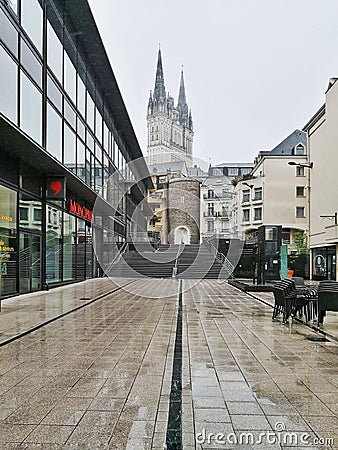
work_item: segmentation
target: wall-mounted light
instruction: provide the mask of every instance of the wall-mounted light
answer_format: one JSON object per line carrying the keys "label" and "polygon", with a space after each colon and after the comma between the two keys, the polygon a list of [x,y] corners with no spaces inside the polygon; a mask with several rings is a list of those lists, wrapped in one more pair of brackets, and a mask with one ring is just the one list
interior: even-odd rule
{"label": "wall-mounted light", "polygon": [[288,162],[288,165],[292,166],[303,167],[312,169],[313,167],[313,162],[307,163],[298,163],[293,161],[289,161],[291,162]]}

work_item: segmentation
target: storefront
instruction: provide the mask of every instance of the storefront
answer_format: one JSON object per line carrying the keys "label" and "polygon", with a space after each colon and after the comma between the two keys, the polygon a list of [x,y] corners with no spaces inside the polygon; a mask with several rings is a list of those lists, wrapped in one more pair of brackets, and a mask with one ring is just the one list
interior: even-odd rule
{"label": "storefront", "polygon": [[0,184],[0,255],[1,275],[0,292],[3,297],[39,290],[50,286],[83,280],[98,275],[98,267],[93,250],[93,217],[92,210],[79,200],[75,201],[73,196],[65,201],[55,202],[50,202],[22,191]]}
{"label": "storefront", "polygon": [[321,280],[336,280],[336,245],[331,245],[333,246],[321,247],[312,249],[312,279],[320,281]]}

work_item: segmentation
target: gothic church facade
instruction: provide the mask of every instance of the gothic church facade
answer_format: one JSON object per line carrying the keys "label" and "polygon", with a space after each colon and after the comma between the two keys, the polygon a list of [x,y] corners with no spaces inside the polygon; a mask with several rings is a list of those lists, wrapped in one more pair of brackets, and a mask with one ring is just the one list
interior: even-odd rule
{"label": "gothic church facade", "polygon": [[147,112],[148,146],[147,144],[148,156],[147,161],[149,165],[155,165],[170,162],[181,161],[185,161],[188,166],[192,166],[193,138],[193,125],[192,116],[187,104],[183,73],[182,69],[177,106],[174,105],[174,98],[167,94],[165,87],[161,51],[159,48],[154,91],[150,93]]}

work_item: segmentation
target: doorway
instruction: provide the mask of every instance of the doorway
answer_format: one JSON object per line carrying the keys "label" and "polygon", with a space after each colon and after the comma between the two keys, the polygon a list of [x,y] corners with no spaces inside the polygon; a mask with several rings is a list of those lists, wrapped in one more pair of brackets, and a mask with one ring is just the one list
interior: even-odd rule
{"label": "doorway", "polygon": [[19,247],[19,292],[22,293],[34,291],[41,289],[41,235],[29,232],[20,232]]}

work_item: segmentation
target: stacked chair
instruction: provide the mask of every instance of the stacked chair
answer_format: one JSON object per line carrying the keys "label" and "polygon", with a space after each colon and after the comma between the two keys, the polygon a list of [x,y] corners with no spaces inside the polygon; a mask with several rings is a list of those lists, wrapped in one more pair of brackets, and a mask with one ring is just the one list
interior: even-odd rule
{"label": "stacked chair", "polygon": [[293,278],[287,279],[276,282],[273,287],[273,291],[275,303],[272,316],[272,320],[276,320],[278,315],[281,313],[283,314],[283,324],[287,323],[290,316],[295,317],[298,313],[301,317],[304,314],[306,322],[310,321],[313,318],[316,311],[316,304],[318,295],[316,287],[306,286],[303,279],[300,277],[295,277]]}
{"label": "stacked chair", "polygon": [[324,318],[326,315],[326,311],[338,311],[338,282],[330,280],[320,281],[318,288],[318,301],[317,322],[318,326],[323,324]]}

